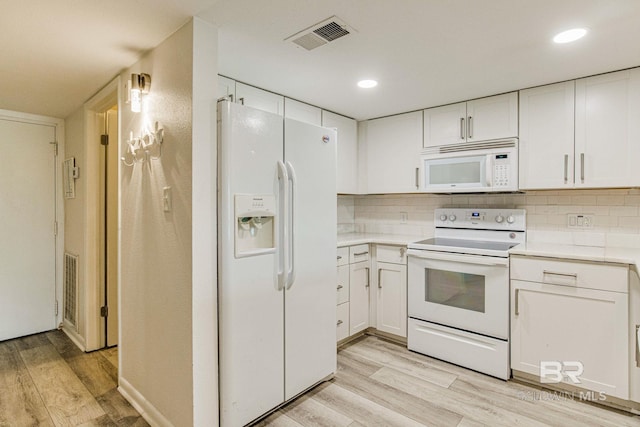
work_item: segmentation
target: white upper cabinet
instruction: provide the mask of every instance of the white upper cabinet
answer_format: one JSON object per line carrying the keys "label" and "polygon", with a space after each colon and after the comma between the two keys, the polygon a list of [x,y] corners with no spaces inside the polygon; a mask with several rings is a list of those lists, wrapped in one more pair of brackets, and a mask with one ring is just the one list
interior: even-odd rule
{"label": "white upper cabinet", "polygon": [[236,84],[235,80],[230,79],[226,77],[218,75],[218,89],[217,98],[219,99],[225,97],[230,97],[230,100],[233,101],[235,100],[235,86]]}
{"label": "white upper cabinet", "polygon": [[285,98],[284,103],[284,117],[318,126],[322,126],[322,110],[319,108],[312,105],[300,102],[289,98]]}
{"label": "white upper cabinet", "polygon": [[575,169],[575,187],[624,187],[640,185],[640,169],[637,164],[640,157],[640,68],[576,80],[575,153],[576,162]]}
{"label": "white upper cabinet", "polygon": [[247,106],[280,115],[284,115],[284,97],[280,95],[237,82],[236,83],[235,87],[236,93],[236,101]]}
{"label": "white upper cabinet", "polygon": [[406,193],[417,192],[420,162],[420,153],[422,148],[423,132],[423,119],[422,112],[413,112],[367,121],[362,128],[367,133],[363,136],[366,142],[366,162],[367,192],[372,194],[379,193]]}
{"label": "white upper cabinet", "polygon": [[355,120],[326,111],[322,111],[322,126],[337,129],[338,140],[337,145],[337,193],[346,194],[354,194],[358,193],[358,126]]}
{"label": "white upper cabinet", "polygon": [[474,142],[497,139],[518,137],[518,96],[517,92],[503,94],[424,110],[424,147],[428,147],[466,142]]}
{"label": "white upper cabinet", "polygon": [[569,81],[520,91],[519,185],[520,189],[548,189],[573,188],[574,154],[574,93],[575,81]]}

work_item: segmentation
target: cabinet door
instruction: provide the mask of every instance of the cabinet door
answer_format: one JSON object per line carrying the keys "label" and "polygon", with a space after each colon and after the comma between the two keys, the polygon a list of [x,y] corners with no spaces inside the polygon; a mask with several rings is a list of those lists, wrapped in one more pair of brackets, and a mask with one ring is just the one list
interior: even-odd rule
{"label": "cabinet door", "polygon": [[394,116],[368,121],[366,134],[367,158],[367,179],[368,193],[409,193],[418,191],[418,182],[423,133],[421,112],[413,112]]}
{"label": "cabinet door", "polygon": [[574,81],[569,81],[520,91],[519,185],[519,189],[548,189],[573,188],[574,164]]}
{"label": "cabinet door", "polygon": [[428,147],[465,142],[466,140],[466,110],[467,112],[466,102],[459,103],[424,110],[424,148]]}
{"label": "cabinet door", "polygon": [[[540,377],[542,362],[561,363],[581,362],[584,370],[576,383],[566,376],[564,383],[627,400],[629,391],[628,295],[623,293],[511,280],[511,368]],[[545,378],[547,382],[554,382],[553,365],[551,374]],[[567,370],[575,370],[570,364]]]}
{"label": "cabinet door", "polygon": [[506,94],[478,99],[467,102],[467,141],[472,142],[514,137],[518,137],[518,92],[514,92]]}
{"label": "cabinet door", "polygon": [[377,312],[377,330],[403,337],[406,337],[407,317],[407,274],[406,265],[402,265],[386,263],[377,263],[378,285]]}
{"label": "cabinet door", "polygon": [[284,103],[284,117],[318,126],[322,126],[322,110],[317,107],[288,98],[285,98]]}
{"label": "cabinet door", "polygon": [[624,187],[640,185],[640,169],[637,164],[640,154],[640,68],[576,80],[576,119],[575,156],[576,160],[575,175],[576,187]]}
{"label": "cabinet door", "polygon": [[235,80],[222,76],[218,75],[218,87],[217,98],[219,99],[223,97],[228,96],[231,98],[231,102],[235,100],[235,87],[236,83]]}
{"label": "cabinet door", "polygon": [[283,115],[284,113],[284,97],[264,90],[236,82],[236,96],[237,102],[247,106],[276,114]]}
{"label": "cabinet door", "polygon": [[349,265],[342,265],[337,267],[337,276],[338,280],[337,285],[337,304],[341,304],[345,302],[349,301]]}
{"label": "cabinet door", "polygon": [[336,311],[336,340],[341,341],[349,336],[349,302],[345,302],[337,306]]}
{"label": "cabinet door", "polygon": [[346,194],[358,194],[358,141],[357,122],[352,119],[326,111],[322,111],[322,126],[337,129],[338,138],[337,145],[337,193]]}
{"label": "cabinet door", "polygon": [[369,262],[359,262],[350,266],[349,301],[350,307],[349,326],[349,335],[353,335],[366,329],[369,325],[369,292],[370,286],[369,269]]}

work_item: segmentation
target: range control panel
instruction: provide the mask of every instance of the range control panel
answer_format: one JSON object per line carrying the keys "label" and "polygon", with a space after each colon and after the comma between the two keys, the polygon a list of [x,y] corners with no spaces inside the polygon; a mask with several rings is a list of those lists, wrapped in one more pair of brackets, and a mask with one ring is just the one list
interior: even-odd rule
{"label": "range control panel", "polygon": [[501,230],[526,231],[526,212],[524,209],[494,208],[441,208],[435,210],[435,214],[434,223],[436,227],[445,228],[462,228],[492,230]]}

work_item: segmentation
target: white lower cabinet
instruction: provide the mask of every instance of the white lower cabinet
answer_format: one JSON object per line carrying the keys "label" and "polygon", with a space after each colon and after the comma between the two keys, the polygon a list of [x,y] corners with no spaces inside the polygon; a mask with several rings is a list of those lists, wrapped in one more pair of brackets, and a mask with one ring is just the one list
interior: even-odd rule
{"label": "white lower cabinet", "polygon": [[369,309],[370,269],[368,260],[350,265],[350,283],[349,287],[350,313],[350,319],[349,334],[353,335],[368,328],[369,324]]}
{"label": "white lower cabinet", "polygon": [[349,301],[338,305],[337,306],[336,312],[337,316],[337,341],[341,341],[349,336],[349,316],[350,312],[349,307]]}
{"label": "white lower cabinet", "polygon": [[625,400],[629,399],[629,357],[628,266],[553,260],[542,258],[513,256],[511,260],[511,365],[515,377],[518,371],[533,375],[542,383],[550,385],[561,382],[578,388],[595,392],[595,399],[611,396]]}
{"label": "white lower cabinet", "polygon": [[378,278],[377,297],[377,330],[406,338],[407,330],[407,270],[406,265],[395,264],[383,262],[377,262],[377,274]]}

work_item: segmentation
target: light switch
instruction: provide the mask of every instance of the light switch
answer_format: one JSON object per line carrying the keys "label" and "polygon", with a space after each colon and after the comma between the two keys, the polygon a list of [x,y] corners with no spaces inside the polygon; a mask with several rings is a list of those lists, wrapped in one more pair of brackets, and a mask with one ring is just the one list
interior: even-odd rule
{"label": "light switch", "polygon": [[171,210],[171,187],[164,187],[163,190],[163,208],[164,212],[170,212]]}

